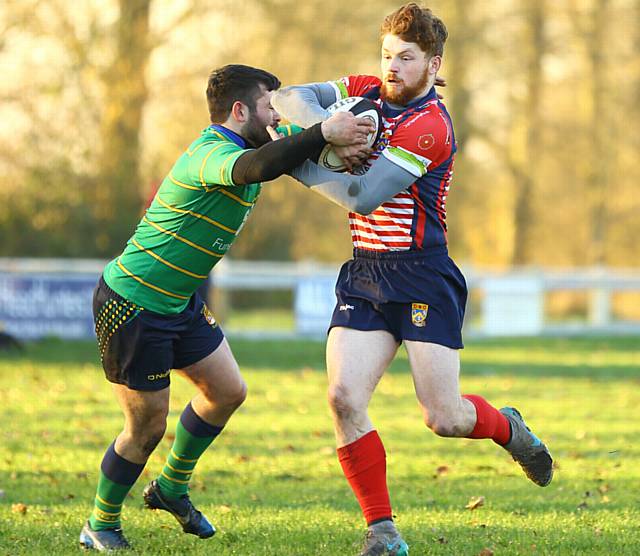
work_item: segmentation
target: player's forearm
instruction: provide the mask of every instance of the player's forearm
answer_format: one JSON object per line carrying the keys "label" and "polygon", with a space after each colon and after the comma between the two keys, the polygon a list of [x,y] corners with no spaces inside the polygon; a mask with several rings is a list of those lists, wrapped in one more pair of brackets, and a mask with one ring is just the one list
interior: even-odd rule
{"label": "player's forearm", "polygon": [[416,180],[415,176],[385,159],[377,160],[369,171],[361,176],[331,172],[309,161],[294,169],[290,174],[295,178],[313,191],[321,195],[342,207],[350,211],[365,215],[370,213],[383,203],[408,187]]}
{"label": "player's forearm", "polygon": [[301,164],[304,160],[318,152],[326,143],[319,123],[297,134],[270,142],[257,149],[248,151],[239,157],[235,163],[232,172],[232,177],[234,184],[239,185],[273,180],[284,173]]}
{"label": "player's forearm", "polygon": [[329,118],[329,113],[324,109],[336,101],[336,95],[334,89],[328,83],[312,83],[307,85],[292,86],[286,87],[275,92],[271,100],[273,106],[281,115],[290,121],[305,128]]}

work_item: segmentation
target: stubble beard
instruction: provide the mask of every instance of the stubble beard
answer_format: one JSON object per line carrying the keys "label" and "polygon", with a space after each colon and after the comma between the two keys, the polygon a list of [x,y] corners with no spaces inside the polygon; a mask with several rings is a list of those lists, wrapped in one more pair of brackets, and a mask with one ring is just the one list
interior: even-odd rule
{"label": "stubble beard", "polygon": [[416,84],[412,86],[404,86],[398,90],[389,89],[386,82],[383,83],[380,89],[380,98],[385,102],[401,106],[405,106],[417,97],[425,88],[429,79],[429,74],[427,69]]}
{"label": "stubble beard", "polygon": [[242,135],[252,147],[257,148],[271,141],[271,138],[266,129],[266,125],[261,122],[255,113],[250,112],[250,117],[243,129]]}

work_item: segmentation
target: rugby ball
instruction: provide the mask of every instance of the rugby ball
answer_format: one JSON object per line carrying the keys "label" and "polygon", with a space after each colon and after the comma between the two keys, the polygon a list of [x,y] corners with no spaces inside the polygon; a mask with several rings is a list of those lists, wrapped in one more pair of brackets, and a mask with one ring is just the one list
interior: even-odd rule
{"label": "rugby ball", "polygon": [[[373,122],[376,130],[367,136],[367,146],[371,147],[375,144],[379,137],[383,126],[381,113],[379,107],[371,100],[361,97],[350,97],[339,100],[326,109],[331,114],[349,111],[359,118],[366,118]],[[346,166],[338,156],[334,152],[333,145],[327,143],[320,153],[317,161],[318,165],[332,171],[339,172],[346,170]]]}

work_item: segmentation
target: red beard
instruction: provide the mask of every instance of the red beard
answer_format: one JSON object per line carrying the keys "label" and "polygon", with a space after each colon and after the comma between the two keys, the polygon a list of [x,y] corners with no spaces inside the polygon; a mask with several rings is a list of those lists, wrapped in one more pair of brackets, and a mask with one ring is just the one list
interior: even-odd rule
{"label": "red beard", "polygon": [[[425,71],[423,75],[416,84],[410,87],[406,86],[399,89],[394,89],[388,88],[386,82],[383,83],[380,89],[380,98],[384,101],[396,105],[405,106],[414,99],[421,93],[422,93],[427,84],[429,77],[428,71]],[[400,83],[404,83],[402,80]]]}

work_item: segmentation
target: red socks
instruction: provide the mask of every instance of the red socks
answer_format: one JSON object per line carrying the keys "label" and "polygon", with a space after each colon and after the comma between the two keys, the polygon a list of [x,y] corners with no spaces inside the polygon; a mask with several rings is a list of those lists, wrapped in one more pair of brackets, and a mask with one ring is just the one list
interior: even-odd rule
{"label": "red socks", "polygon": [[392,518],[391,506],[386,481],[386,452],[377,431],[373,430],[357,440],[337,450],[339,460],[345,475],[360,505],[368,525],[378,521]]}
{"label": "red socks", "polygon": [[468,437],[475,439],[490,438],[500,445],[504,445],[509,442],[511,434],[509,420],[479,395],[463,395],[462,397],[472,402],[476,409],[477,419],[475,427]]}

